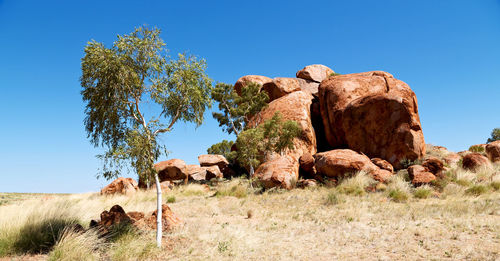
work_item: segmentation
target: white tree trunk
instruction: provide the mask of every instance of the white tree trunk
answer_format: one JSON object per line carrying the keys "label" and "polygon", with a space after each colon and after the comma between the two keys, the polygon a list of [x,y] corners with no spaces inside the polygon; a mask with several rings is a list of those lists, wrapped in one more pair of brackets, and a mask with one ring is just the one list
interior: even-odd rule
{"label": "white tree trunk", "polygon": [[157,247],[161,248],[162,240],[162,192],[160,183],[157,172],[156,174],[155,172],[155,179],[157,194],[157,228],[156,235]]}
{"label": "white tree trunk", "polygon": [[250,168],[249,179],[251,179],[253,177],[254,173],[254,169],[253,165],[250,164]]}

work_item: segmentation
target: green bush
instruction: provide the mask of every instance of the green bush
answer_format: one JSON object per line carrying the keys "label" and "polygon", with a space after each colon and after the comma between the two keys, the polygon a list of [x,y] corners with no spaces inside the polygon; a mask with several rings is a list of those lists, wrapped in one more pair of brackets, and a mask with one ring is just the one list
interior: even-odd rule
{"label": "green bush", "polygon": [[470,146],[468,150],[472,152],[481,153],[485,151],[484,147],[479,145],[472,145],[474,146]]}
{"label": "green bush", "polygon": [[176,201],[176,197],[174,196],[170,196],[168,197],[167,198],[167,203],[175,203]]}
{"label": "green bush", "polygon": [[415,189],[414,195],[416,198],[425,199],[429,197],[432,193],[432,189],[430,187],[426,186],[422,186]]}
{"label": "green bush", "polygon": [[465,191],[468,195],[469,194],[473,195],[478,196],[487,192],[488,190],[488,189],[485,185],[477,184],[472,186]]}
{"label": "green bush", "polygon": [[336,205],[342,202],[342,200],[338,193],[335,191],[329,191],[329,192],[326,197],[324,201],[324,204],[327,205]]}
{"label": "green bush", "polygon": [[391,199],[396,202],[404,202],[408,200],[409,196],[406,192],[398,189],[391,189],[388,194]]}

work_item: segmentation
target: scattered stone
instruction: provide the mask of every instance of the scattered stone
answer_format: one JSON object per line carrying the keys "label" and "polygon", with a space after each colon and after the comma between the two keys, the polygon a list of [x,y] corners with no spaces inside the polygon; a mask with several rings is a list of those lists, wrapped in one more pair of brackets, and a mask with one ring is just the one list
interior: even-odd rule
{"label": "scattered stone", "polygon": [[462,162],[462,166],[463,168],[468,170],[475,171],[482,167],[491,168],[491,165],[488,159],[484,156],[478,153],[473,152],[464,156]]}
{"label": "scattered stone", "polygon": [[127,178],[119,177],[112,182],[101,190],[101,195],[106,195],[121,194],[130,195],[135,193],[138,189],[138,184],[135,180],[131,178]]}
{"label": "scattered stone", "polygon": [[485,149],[486,151],[486,153],[491,162],[499,162],[500,160],[500,140],[496,140],[498,141],[494,141],[488,144],[487,145]]}
{"label": "scattered stone", "polygon": [[439,177],[443,177],[445,173],[441,173],[445,170],[444,164],[441,160],[435,157],[429,157],[429,158],[423,161],[422,166],[426,168],[429,172],[433,173],[435,176]]}
{"label": "scattered stone", "polygon": [[321,82],[330,76],[334,73],[334,71],[326,66],[319,64],[313,64],[315,65],[310,65],[305,67],[297,72],[296,75],[297,78],[301,78],[307,80],[311,80],[317,82]]}
{"label": "scattered stone", "polygon": [[380,168],[388,171],[392,173],[394,170],[393,166],[387,161],[380,158],[372,158],[371,161]]}
{"label": "scattered stone", "polygon": [[420,165],[412,165],[407,169],[408,173],[413,185],[418,186],[426,184],[430,184],[432,181],[436,180],[436,176],[427,170],[424,166]]}

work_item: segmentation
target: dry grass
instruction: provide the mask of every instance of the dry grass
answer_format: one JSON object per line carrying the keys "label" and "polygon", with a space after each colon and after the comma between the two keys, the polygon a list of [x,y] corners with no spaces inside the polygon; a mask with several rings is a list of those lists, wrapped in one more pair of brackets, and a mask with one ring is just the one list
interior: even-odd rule
{"label": "dry grass", "polygon": [[[490,179],[473,178],[470,185],[465,187],[454,182],[448,183],[440,194],[431,186],[414,188],[405,181],[404,172],[394,176],[383,191],[366,193],[364,189],[372,184],[372,180],[362,174],[345,180],[333,188],[321,187],[288,191],[278,190],[256,193],[248,186],[248,180],[236,180],[219,184],[208,191],[204,186],[193,184],[164,193],[164,199],[175,197],[175,202],[169,204],[173,211],[184,219],[185,225],[164,235],[164,246],[162,250],[154,248],[154,233],[125,233],[118,238],[105,244],[89,232],[82,234],[67,231],[60,235],[55,246],[41,256],[44,259],[89,260],[283,260],[357,260],[361,259],[406,260],[438,260],[447,259],[496,260],[500,258],[500,192],[494,189],[492,184],[498,181],[498,175],[493,171],[486,176]],[[0,207],[0,256],[20,257],[27,253],[12,251],[12,243],[26,225],[58,217],[87,226],[91,219],[97,219],[102,211],[118,203],[127,211],[152,211],[155,207],[155,191],[137,193],[133,196],[102,196],[95,194],[61,195],[45,199],[33,198]],[[479,194],[465,192],[476,185],[484,185],[487,190]],[[427,197],[419,196],[422,190],[431,192]],[[458,174],[464,179],[470,174]]]}

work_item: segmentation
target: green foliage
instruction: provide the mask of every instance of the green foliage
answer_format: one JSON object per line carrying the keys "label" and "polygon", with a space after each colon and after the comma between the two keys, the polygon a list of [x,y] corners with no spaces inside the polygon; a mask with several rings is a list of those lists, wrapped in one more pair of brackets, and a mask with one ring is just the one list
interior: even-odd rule
{"label": "green foliage", "polygon": [[283,121],[279,112],[276,112],[272,118],[265,121],[257,127],[245,130],[239,134],[236,141],[237,153],[236,160],[243,166],[255,167],[259,165],[262,157],[269,152],[274,152],[282,154],[287,150],[294,150],[293,139],[299,136],[302,132],[298,124],[293,120]]}
{"label": "green foliage", "polygon": [[432,189],[430,187],[426,186],[423,186],[416,188],[414,194],[415,198],[425,199],[429,197],[432,193]]}
{"label": "green foliage", "polygon": [[484,185],[480,184],[477,184],[472,186],[465,191],[468,195],[469,194],[473,195],[478,196],[487,192],[488,191],[488,187]]}
{"label": "green foliage", "polygon": [[327,205],[336,205],[343,202],[343,200],[340,196],[336,191],[332,190],[333,191],[329,191],[325,199],[324,204]]}
{"label": "green foliage", "polygon": [[167,198],[167,203],[175,203],[176,201],[176,197],[174,196],[170,196],[168,197]]}
{"label": "green foliage", "polygon": [[474,145],[470,146],[468,150],[472,152],[475,152],[480,153],[485,151],[485,148],[483,146],[477,145]]}
{"label": "green foliage", "polygon": [[[205,60],[179,53],[178,59],[170,60],[164,48],[165,44],[160,37],[160,29],[140,27],[128,35],[118,36],[112,47],[108,48],[101,43],[91,40],[84,49],[85,55],[82,59],[82,70],[81,83],[83,100],[86,104],[84,125],[91,142],[94,146],[102,146],[108,150],[98,157],[103,161],[103,166],[98,175],[109,179],[117,176],[120,169],[126,166],[132,167],[137,174],[144,176],[148,181],[154,175],[153,164],[160,156],[167,154],[166,148],[158,142],[158,135],[172,130],[173,125],[178,121],[193,122],[200,126],[205,109],[211,105],[210,93],[212,88],[211,81],[205,73],[206,67]],[[149,107],[156,106],[157,110],[151,108],[152,115],[146,116],[143,106],[146,102]]]}
{"label": "green foliage", "polygon": [[332,76],[337,76],[342,75],[342,74],[334,72],[330,74],[330,78]]}
{"label": "green foliage", "polygon": [[407,201],[409,197],[407,193],[404,191],[397,189],[391,189],[389,192],[388,196],[394,201],[397,202],[403,202]]}
{"label": "green foliage", "polygon": [[215,154],[222,155],[231,163],[233,163],[236,156],[236,153],[231,151],[231,147],[233,146],[235,142],[233,141],[223,140],[223,141],[212,145],[211,147],[207,149],[207,153],[210,154]]}
{"label": "green foliage", "polygon": [[234,133],[237,135],[246,129],[246,123],[248,123],[251,117],[259,113],[264,108],[267,106],[268,96],[266,92],[260,92],[261,86],[256,83],[248,83],[241,91],[241,95],[237,94],[232,85],[224,83],[218,83],[212,91],[211,96],[213,100],[217,101],[219,105],[218,107],[221,112],[213,112],[213,117],[219,122],[219,126],[223,127],[223,130],[230,134]]}
{"label": "green foliage", "polygon": [[64,230],[73,226],[78,223],[77,220],[58,218],[53,219],[46,219],[39,221],[27,222],[25,226],[21,227],[19,233],[14,242],[12,242],[11,250],[15,253],[20,254],[29,254],[48,253],[55,244],[56,244]]}
{"label": "green foliage", "polygon": [[400,161],[401,167],[402,169],[406,169],[411,166],[413,165],[417,165],[422,163],[423,162],[419,159],[414,160],[408,159],[405,158]]}
{"label": "green foliage", "polygon": [[489,143],[495,141],[500,140],[500,128],[496,128],[492,130],[491,136],[492,137],[488,138],[487,142]]}

